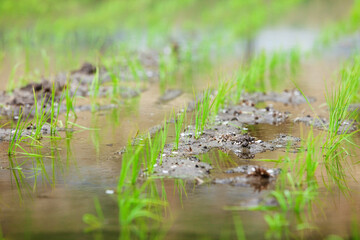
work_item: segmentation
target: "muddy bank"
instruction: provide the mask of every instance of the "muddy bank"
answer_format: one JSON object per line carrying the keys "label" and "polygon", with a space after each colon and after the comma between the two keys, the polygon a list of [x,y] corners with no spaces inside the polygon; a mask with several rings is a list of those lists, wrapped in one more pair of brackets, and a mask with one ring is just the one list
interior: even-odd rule
{"label": "muddy bank", "polygon": [[[157,74],[150,72],[144,68],[138,73],[134,73],[135,70],[131,70],[129,66],[119,66],[116,72],[110,72],[104,67],[99,67],[97,72],[97,67],[90,63],[84,63],[80,68],[69,73],[59,73],[51,79],[42,78],[40,82],[29,83],[22,87],[15,89],[10,92],[0,92],[0,115],[12,117],[19,115],[20,109],[26,115],[34,116],[34,110],[36,101],[39,108],[50,109],[52,98],[52,94],[54,94],[54,100],[56,107],[61,105],[61,112],[67,111],[64,103],[65,95],[65,91],[68,91],[70,97],[76,96],[87,97],[95,96],[96,97],[108,97],[114,95],[114,87],[112,81],[116,80],[119,85],[115,91],[117,95],[115,97],[124,99],[136,97],[146,89],[136,86],[135,82],[149,81],[150,79],[157,78]],[[126,81],[128,85],[132,82],[134,86],[119,86]],[[139,78],[135,80],[133,75],[135,75]],[[148,74],[144,75],[146,71]]]}
{"label": "muddy bank", "polygon": [[218,149],[226,153],[232,152],[238,157],[242,159],[251,159],[255,157],[255,154],[267,151],[273,151],[277,149],[288,149],[296,152],[298,148],[299,138],[283,134],[278,135],[275,139],[268,141],[257,139],[244,132],[244,128],[245,124],[267,123],[268,124],[280,124],[286,120],[287,115],[277,111],[269,107],[262,109],[255,108],[254,104],[245,100],[241,105],[236,106],[232,106],[222,110],[216,118],[213,124],[209,126],[196,138],[195,130],[194,126],[188,126],[180,136],[179,147],[175,151],[173,143],[166,145],[162,157],[162,165],[159,164],[160,158],[158,159],[158,163],[155,167],[154,175],[161,176],[178,177],[182,178],[209,177],[212,167],[209,163],[199,163],[197,156],[206,153],[212,149]]}
{"label": "muddy bank", "polygon": [[[309,115],[307,115],[307,116],[294,118],[294,122],[297,123],[303,123],[308,126],[312,126],[318,129],[324,130],[328,130],[329,126],[329,122],[326,118],[316,117],[315,118]],[[348,132],[347,133],[355,131],[358,129],[358,124],[354,119],[353,121],[349,120],[344,120],[346,121],[341,122],[337,133],[339,134]]]}
{"label": "muddy bank", "polygon": [[[21,137],[34,136],[36,129],[37,131],[36,126],[32,125],[28,125],[23,131],[19,132],[18,132],[14,129],[10,129],[0,128],[0,142],[3,141],[11,141],[15,135],[15,139],[17,140]],[[47,135],[51,134],[51,126],[48,124],[44,124],[41,128],[40,133],[43,135]],[[63,131],[66,129],[57,127],[56,130],[57,131]]]}
{"label": "muddy bank", "polygon": [[312,102],[316,101],[316,99],[308,96],[305,98],[299,90],[295,89],[293,90],[284,90],[283,92],[279,93],[272,92],[268,93],[257,92],[253,93],[244,93],[242,97],[244,99],[248,101],[255,103],[272,101],[270,102],[278,102],[283,103],[286,105],[291,105],[291,104],[295,105],[307,103],[307,101]]}

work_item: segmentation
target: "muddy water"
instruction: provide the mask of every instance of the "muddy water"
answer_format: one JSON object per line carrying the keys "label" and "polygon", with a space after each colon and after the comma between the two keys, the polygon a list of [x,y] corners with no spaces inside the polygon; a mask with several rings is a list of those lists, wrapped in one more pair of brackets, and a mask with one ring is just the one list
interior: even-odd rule
{"label": "muddy water", "polygon": [[[163,121],[165,115],[174,109],[178,109],[191,99],[191,94],[186,94],[166,104],[155,103],[160,94],[157,86],[153,86],[138,98],[130,100],[117,110],[104,111],[93,114],[86,112],[79,114],[78,124],[92,128],[100,128],[100,130],[86,130],[73,133],[66,142],[62,140],[47,143],[43,153],[54,158],[46,157],[40,159],[18,158],[17,162],[24,162],[23,169],[26,174],[19,192],[14,175],[19,171],[8,169],[7,143],[0,143],[1,154],[0,163],[1,168],[0,181],[1,194],[0,201],[0,218],[2,230],[7,239],[92,239],[97,236],[83,233],[85,226],[82,222],[83,213],[94,212],[93,196],[97,196],[101,203],[110,228],[103,232],[103,239],[118,239],[118,233],[116,229],[117,209],[116,203],[111,195],[104,194],[106,189],[115,189],[120,167],[119,157],[116,153],[127,143],[128,138],[135,135],[137,131],[144,132]],[[236,212],[224,211],[223,207],[244,204],[256,204],[259,199],[266,196],[271,188],[259,191],[253,187],[246,187],[206,183],[201,185],[196,185],[190,181],[185,183],[185,190],[180,191],[173,180],[163,180],[172,217],[166,239],[234,239],[233,214],[240,215],[248,239],[262,239],[267,228],[262,213],[246,211]],[[314,209],[314,221],[321,230],[319,235],[312,235],[313,240],[332,234],[347,235],[352,217],[359,212],[357,203],[360,198],[360,189],[356,181],[357,175],[360,171],[359,166],[352,164],[348,172],[353,174],[354,178],[349,177],[348,185],[353,191],[350,197],[346,197],[333,185],[333,192],[329,192],[324,186],[320,186],[320,202]],[[324,93],[324,79],[332,79],[334,70],[339,67],[339,58],[315,58],[305,59],[298,80],[300,87],[307,95],[316,97],[318,101],[313,104],[319,115],[326,116],[326,109],[321,105],[325,102]],[[249,133],[258,139],[269,140],[281,132],[301,137],[309,130],[306,126],[293,123],[291,119],[302,115],[313,114],[307,105],[289,106],[272,103],[277,110],[288,111],[293,114],[287,122],[278,126],[260,125],[248,126]],[[255,160],[260,159],[276,159],[285,153],[281,150],[257,154],[254,160],[238,159],[232,155],[229,165],[221,163],[214,173],[221,177],[223,168],[239,164],[259,164],[266,167],[274,167],[274,164]],[[306,51],[314,38],[315,29],[300,33],[298,41],[291,45],[299,44]],[[265,37],[274,34],[278,34],[279,30],[266,29],[259,34],[258,48],[263,47],[270,49],[278,45],[261,43]],[[40,172],[35,180],[32,163],[34,160],[43,161],[46,169],[47,176]],[[282,38],[293,35],[295,30],[281,27]],[[214,166],[221,160],[216,152],[208,155]],[[322,165],[316,175],[320,183],[324,173]],[[329,4],[329,8],[336,12],[333,5]],[[360,142],[359,134],[355,141]],[[355,156],[352,161],[357,161]],[[52,154],[50,147],[54,150]]]}

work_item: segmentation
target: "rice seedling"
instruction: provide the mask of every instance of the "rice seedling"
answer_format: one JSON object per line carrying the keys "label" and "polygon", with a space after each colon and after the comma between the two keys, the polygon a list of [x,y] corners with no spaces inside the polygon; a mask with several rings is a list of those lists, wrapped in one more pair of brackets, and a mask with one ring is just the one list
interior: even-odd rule
{"label": "rice seedling", "polygon": [[112,91],[111,100],[116,103],[119,101],[117,100],[119,96],[119,82],[121,81],[118,75],[117,75],[112,71],[108,70],[108,72],[109,72],[112,84]]}
{"label": "rice seedling", "polygon": [[161,145],[160,149],[161,149],[160,157],[159,161],[159,165],[162,165],[163,156],[166,142],[168,132],[168,128],[167,119],[165,115],[164,121],[163,130],[162,128],[160,135],[161,133]]}
{"label": "rice seedling", "polygon": [[14,65],[9,76],[9,79],[8,80],[6,90],[7,88],[7,92],[11,92],[15,87],[15,75],[17,70],[21,64],[19,63],[18,63]]}
{"label": "rice seedling", "polygon": [[195,113],[195,138],[199,138],[203,131],[207,122],[209,119],[211,112],[212,105],[211,100],[211,90],[210,89],[206,90],[205,90],[202,96],[200,101],[197,103]]}
{"label": "rice seedling", "polygon": [[[65,123],[65,128],[68,129],[68,127],[70,114],[71,112],[75,119],[75,120],[77,119],[77,115],[75,111],[76,99],[76,95],[77,89],[73,94],[71,97],[70,86],[69,78],[67,78],[67,82],[65,90],[65,102],[66,106]],[[61,101],[60,102],[61,104]]]}
{"label": "rice seedling", "polygon": [[184,124],[187,124],[185,123],[186,115],[186,108],[185,108],[182,113],[178,115],[178,118],[174,112],[174,117],[175,125],[174,123],[175,129],[175,140],[173,149],[176,150],[178,149],[179,145],[180,136],[183,128]]}
{"label": "rice seedling", "polygon": [[159,133],[155,135],[153,139],[151,137],[149,133],[148,135],[146,151],[147,173],[149,174],[152,174],[155,164],[157,164],[157,160],[162,150],[161,148],[162,144],[162,138],[161,133]]}
{"label": "rice seedling", "polygon": [[[150,180],[143,183],[138,187],[135,183],[136,183],[140,169],[140,158],[144,149],[144,145],[140,144],[136,146],[132,146],[130,140],[127,149],[123,156],[121,169],[117,187],[117,193],[118,219],[119,228],[122,239],[131,239],[132,231],[136,234],[145,234],[148,228],[143,219],[149,219],[160,222],[162,213],[156,210],[157,207],[163,208],[167,203],[159,199],[159,194]],[[98,201],[96,201],[95,205],[97,216],[90,214],[84,214],[83,219],[89,226],[89,230],[99,229],[104,226],[105,219]]]}
{"label": "rice seedling", "polygon": [[212,105],[212,115],[215,116],[218,114],[220,108],[225,106],[225,105],[227,102],[229,97],[228,97],[233,86],[232,82],[230,81],[224,82],[226,81],[220,81],[220,83],[218,84],[216,96],[214,98]]}
{"label": "rice seedling", "polygon": [[336,23],[331,24],[326,28],[323,31],[318,40],[317,45],[319,46],[323,45],[327,46],[329,45],[340,38],[341,36],[353,33],[357,30],[359,25],[358,24],[360,21],[360,2],[359,0],[355,0],[352,5],[350,14],[347,17],[340,21]]}
{"label": "rice seedling", "polygon": [[144,68],[142,66],[139,60],[137,59],[133,60],[128,60],[128,66],[131,72],[136,84],[139,89],[141,86],[142,77],[145,76]]}
{"label": "rice seedling", "polygon": [[34,101],[35,113],[33,120],[33,123],[34,121],[33,127],[35,130],[33,133],[33,135],[34,139],[39,140],[42,138],[42,129],[44,125],[48,120],[49,119],[49,115],[44,107],[46,105],[45,100],[46,102],[46,96],[43,96],[42,100],[41,101],[39,106],[37,102],[37,98],[34,88],[33,90]]}
{"label": "rice seedling", "polygon": [[244,87],[246,79],[247,73],[240,68],[237,72],[234,78],[235,91],[233,99],[233,103],[235,104],[239,103],[242,94],[244,90]]}
{"label": "rice seedling", "polygon": [[[55,82],[53,82],[52,88],[51,99],[50,114],[50,135],[53,136],[57,133],[58,118],[59,116],[60,110],[60,106],[62,101],[62,97],[59,102],[60,103],[55,103],[55,93],[56,91],[55,86]],[[57,111],[55,111],[55,105],[57,105]]]}
{"label": "rice seedling", "polygon": [[144,147],[143,143],[142,143],[135,147],[132,145],[130,141],[129,141],[127,145],[126,151],[123,155],[123,158],[121,168],[120,175],[118,183],[118,188],[122,189],[129,180],[132,185],[134,185],[135,184],[139,174],[141,167],[140,156],[142,153]]}
{"label": "rice seedling", "polygon": [[42,48],[40,52],[41,52],[42,62],[43,60],[44,66],[44,70],[47,75],[50,75],[50,58],[47,53],[46,49]]}
{"label": "rice seedling", "polygon": [[289,58],[291,74],[294,75],[297,73],[300,65],[301,56],[301,52],[299,48],[300,47],[296,47],[292,49],[291,48],[290,55],[290,60]]}
{"label": "rice seedling", "polygon": [[96,70],[94,78],[90,86],[90,95],[92,100],[91,109],[93,113],[96,109],[96,100],[99,94],[100,86],[99,71],[100,71],[98,66],[96,69]]}
{"label": "rice seedling", "polygon": [[337,88],[335,88],[331,94],[327,93],[326,98],[327,104],[329,108],[329,123],[325,142],[322,149],[322,153],[328,177],[343,190],[347,190],[346,177],[343,165],[344,160],[348,154],[347,150],[344,146],[344,144],[349,144],[353,146],[358,147],[350,138],[358,131],[349,132],[350,127],[354,124],[354,120],[350,120],[354,118],[354,112],[349,111],[349,106],[352,100],[357,93],[358,75],[354,74],[356,71],[353,66],[352,68],[345,68],[341,73],[341,80],[337,84]]}

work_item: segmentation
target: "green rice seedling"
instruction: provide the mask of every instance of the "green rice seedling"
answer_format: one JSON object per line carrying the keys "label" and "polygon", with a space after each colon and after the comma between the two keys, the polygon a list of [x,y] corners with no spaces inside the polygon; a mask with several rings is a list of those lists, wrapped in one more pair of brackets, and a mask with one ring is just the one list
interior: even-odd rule
{"label": "green rice seedling", "polygon": [[277,68],[280,63],[280,51],[274,51],[269,58],[269,63],[268,65],[270,78],[276,78],[278,73]]}
{"label": "green rice seedling", "polygon": [[343,35],[349,34],[354,32],[357,31],[359,25],[360,19],[360,1],[358,0],[354,0],[351,9],[350,14],[344,19],[334,24],[332,24],[323,30],[323,31],[317,43],[318,46],[325,46],[329,45],[339,38]]}
{"label": "green rice seedling", "polygon": [[[331,95],[326,94],[326,100],[329,107],[329,122],[326,139],[322,149],[322,153],[328,177],[342,189],[347,189],[346,180],[346,176],[342,162],[344,158],[348,155],[347,149],[342,144],[350,144],[357,147],[359,147],[352,142],[351,138],[357,131],[350,133],[349,129],[353,123],[352,120],[354,113],[349,111],[349,106],[352,100],[357,93],[355,87],[358,82],[358,76],[354,76],[353,71],[353,67],[349,69],[344,69],[341,74],[341,80],[337,84],[337,89],[335,89]],[[346,121],[350,121],[346,128],[343,125]]]}
{"label": "green rice seedling", "polygon": [[[8,150],[8,154],[9,156],[14,155],[18,146],[17,142],[21,142],[21,141],[24,137],[22,136],[24,131],[25,131],[28,126],[28,119],[30,115],[30,114],[27,116],[25,120],[23,120],[23,112],[21,108],[19,110],[19,114],[15,128],[14,132],[11,136],[10,138],[10,142]],[[36,141],[36,139],[33,140]]]}
{"label": "green rice seedling", "polygon": [[45,73],[48,75],[50,75],[50,59],[47,53],[46,49],[42,48],[41,51],[42,61],[43,59]]}
{"label": "green rice seedling", "polygon": [[[62,103],[62,99],[60,99],[59,104],[55,103],[55,94],[56,91],[55,86],[55,82],[53,82],[52,89],[51,98],[50,115],[50,135],[53,136],[57,133],[58,116],[59,116],[61,101]],[[55,104],[58,106],[56,112],[55,109]]]}
{"label": "green rice seedling", "polygon": [[96,109],[96,100],[99,94],[100,86],[99,71],[100,71],[98,66],[96,69],[95,75],[90,87],[90,93],[92,101],[91,108],[93,113]]}
{"label": "green rice seedling", "polygon": [[175,140],[173,149],[176,150],[178,149],[179,145],[180,136],[183,128],[184,124],[187,124],[185,123],[186,115],[186,107],[181,114],[176,117],[175,113],[174,112],[175,128]]}
{"label": "green rice seedling", "polygon": [[238,104],[241,98],[242,92],[243,94],[246,78],[247,76],[247,72],[246,72],[240,68],[237,72],[234,78],[235,91],[234,93],[233,102],[234,104]]}
{"label": "green rice seedling", "polygon": [[270,86],[273,90],[274,89],[279,85],[280,81],[286,77],[286,57],[287,53],[285,52],[279,51],[275,51],[269,58],[268,70]]}
{"label": "green rice seedling", "polygon": [[308,136],[307,143],[307,149],[305,158],[306,174],[306,180],[308,184],[309,184],[316,181],[315,177],[315,173],[319,163],[316,159],[318,159],[316,147],[317,147],[318,138],[314,138],[313,135],[312,128]]}
{"label": "green rice seedling", "polygon": [[162,54],[160,57],[159,67],[160,87],[161,92],[164,92],[166,88],[170,86],[174,86],[176,83],[176,75],[178,60],[176,55],[171,49],[171,52],[167,54]]}
{"label": "green rice seedling", "polygon": [[11,71],[8,81],[6,89],[7,89],[7,92],[11,92],[15,87],[15,75],[17,70],[21,64],[19,63],[18,63],[14,65]]}
{"label": "green rice seedling", "polygon": [[264,52],[262,52],[262,53],[253,58],[249,65],[245,70],[247,74],[246,75],[245,87],[247,91],[251,92],[258,91],[265,91],[266,85],[265,79],[266,63],[266,56]]}
{"label": "green rice seedling", "polygon": [[300,65],[301,56],[301,52],[299,47],[294,47],[296,48],[291,49],[290,54],[290,58],[289,63],[290,61],[290,66],[291,74],[294,75],[297,73]]}
{"label": "green rice seedling", "polygon": [[161,207],[166,204],[160,200],[146,197],[145,192],[149,182],[145,182],[140,188],[127,188],[118,193],[118,198],[117,198],[119,214],[118,218],[119,226],[122,233],[122,237],[130,236],[132,229],[136,228],[135,222],[138,222],[142,219],[150,219],[156,221],[161,221],[161,216],[153,212],[153,209],[159,206]]}
{"label": "green rice seedling", "polygon": [[33,120],[35,130],[33,133],[33,135],[34,139],[39,140],[42,138],[42,129],[44,125],[48,120],[49,119],[49,115],[46,111],[46,110],[43,106],[47,105],[46,104],[45,102],[46,98],[46,94],[42,99],[40,104],[39,106],[37,102],[37,98],[34,88],[33,90],[34,100],[35,114]]}
{"label": "green rice seedling", "polygon": [[121,81],[119,77],[112,71],[108,70],[108,72],[109,72],[112,84],[112,90],[113,88],[112,92],[111,99],[113,102],[118,102],[118,100],[117,100],[119,96],[119,82]]}
{"label": "green rice seedling", "polygon": [[15,151],[16,141],[20,137],[22,133],[25,128],[25,125],[23,124],[21,124],[22,116],[23,113],[22,112],[21,108],[20,108],[16,126],[15,128],[15,132],[14,133],[11,137],[8,150],[8,154],[9,156],[13,155]]}
{"label": "green rice seedling", "polygon": [[146,190],[149,185],[149,182],[143,183],[139,188],[135,185],[140,171],[140,157],[143,153],[144,145],[143,143],[136,146],[132,146],[130,140],[122,159],[122,164],[117,189],[117,201],[119,212],[118,222],[119,220],[119,226],[124,234],[130,234],[130,227],[135,220],[142,218],[152,219],[158,221],[161,219],[158,215],[153,213],[150,209],[153,207],[166,205],[163,201],[145,196]]}
{"label": "green rice seedling", "polygon": [[163,156],[166,142],[168,131],[168,127],[166,115],[164,119],[164,123],[163,130],[162,128],[160,135],[161,133],[161,151],[160,156],[159,165],[162,165]]}
{"label": "green rice seedling", "polygon": [[141,80],[142,82],[141,76],[144,76],[145,74],[144,69],[141,64],[139,60],[137,59],[130,61],[129,59],[128,62],[128,66],[130,70],[138,88],[142,87],[141,86]]}
{"label": "green rice seedling", "polygon": [[300,151],[295,159],[291,165],[292,170],[294,178],[294,181],[298,182],[302,182],[306,180],[307,185],[310,186],[317,183],[315,176],[315,173],[319,164],[318,150],[320,146],[320,141],[323,136],[321,134],[314,138],[313,129],[311,128],[308,134],[307,140],[303,142]]}
{"label": "green rice seedling", "polygon": [[212,104],[212,115],[215,116],[218,114],[220,108],[225,106],[226,102],[227,104],[228,97],[233,86],[232,82],[230,81],[224,82],[226,81],[220,81],[220,82],[217,88],[217,92]]}
{"label": "green rice seedling", "polygon": [[195,138],[199,138],[205,127],[210,116],[211,112],[212,105],[211,100],[211,90],[209,89],[205,90],[202,96],[202,98],[197,104],[195,112]]}
{"label": "green rice seedling", "polygon": [[153,139],[151,138],[150,134],[148,134],[148,138],[146,151],[147,159],[146,157],[147,165],[147,172],[150,176],[151,173],[152,175],[153,169],[162,150],[161,148],[162,144],[162,142],[161,133],[159,133],[155,135]]}
{"label": "green rice seedling", "polygon": [[[65,128],[68,129],[68,126],[70,114],[71,112],[75,119],[75,120],[77,119],[77,115],[75,111],[76,99],[76,95],[77,89],[75,92],[71,97],[70,86],[69,79],[68,77],[66,88],[64,92],[65,96],[66,109],[65,120]],[[60,102],[61,104],[61,101]]]}
{"label": "green rice seedling", "polygon": [[139,145],[135,147],[131,144],[130,140],[127,146],[126,151],[123,155],[121,168],[120,175],[118,183],[118,190],[120,190],[124,187],[125,187],[127,182],[130,181],[130,183],[134,185],[135,184],[139,174],[141,167],[140,156],[143,152],[142,153],[144,146],[143,144],[139,144]]}

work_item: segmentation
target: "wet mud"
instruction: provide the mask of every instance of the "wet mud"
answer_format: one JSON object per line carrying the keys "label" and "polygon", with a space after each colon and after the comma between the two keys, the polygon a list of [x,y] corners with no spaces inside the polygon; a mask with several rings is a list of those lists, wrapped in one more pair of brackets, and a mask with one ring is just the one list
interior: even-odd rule
{"label": "wet mud", "polygon": [[211,177],[211,172],[212,166],[207,163],[200,163],[197,157],[208,152],[213,149],[217,149],[227,153],[231,152],[241,159],[253,159],[257,153],[261,153],[267,151],[273,151],[277,149],[286,149],[290,151],[296,152],[299,146],[300,138],[295,137],[284,134],[280,134],[275,138],[269,141],[265,141],[251,137],[248,133],[244,133],[246,124],[266,123],[269,124],[280,124],[286,120],[286,114],[277,111],[271,108],[258,109],[248,101],[244,101],[241,105],[229,107],[223,110],[216,118],[213,124],[209,126],[201,133],[196,137],[194,126],[188,126],[180,137],[178,149],[174,150],[174,145],[170,144],[166,145],[162,157],[158,159],[158,163],[155,167],[155,175],[160,176],[187,178],[196,178],[194,177],[206,178]]}
{"label": "wet mud", "polygon": [[267,102],[269,101],[274,102],[278,102],[283,103],[287,105],[295,105],[307,103],[308,100],[310,103],[315,101],[316,99],[312,97],[308,97],[307,95],[306,99],[299,90],[295,89],[293,90],[284,90],[283,92],[279,93],[272,92],[266,93],[257,92],[253,93],[244,93],[242,98],[255,103],[263,102]]}
{"label": "wet mud", "polygon": [[[308,115],[304,117],[298,117],[294,119],[295,124],[296,123],[303,123],[308,126],[312,126],[318,129],[325,130],[327,130],[329,126],[329,121],[325,118],[323,118],[319,117],[315,118],[309,115]],[[339,134],[347,132],[352,132],[357,130],[358,128],[358,123],[354,120],[348,120],[341,122],[337,133]]]}
{"label": "wet mud", "polygon": [[[17,133],[15,129],[12,129],[0,128],[0,142],[3,141],[11,141],[14,137],[15,135],[15,138],[17,141],[20,137],[33,136],[36,130],[36,126],[32,125],[30,125],[19,134],[20,133]],[[40,133],[43,135],[49,135],[51,132],[51,126],[48,124],[44,124],[41,128]],[[56,128],[57,131],[63,131],[66,129],[62,128]]]}
{"label": "wet mud", "polygon": [[[87,97],[91,96],[93,94],[92,86],[95,78],[98,77],[99,84],[96,96],[101,97],[111,96],[113,90],[113,86],[110,82],[114,76],[114,73],[107,71],[105,67],[99,67],[99,72],[97,76],[96,71],[96,66],[90,63],[84,63],[80,68],[69,73],[60,73],[50,79],[43,78],[40,82],[29,83],[23,87],[17,88],[9,92],[4,91],[0,92],[0,115],[9,117],[18,116],[21,110],[25,116],[26,115],[34,116],[34,107],[36,101],[38,106],[43,108],[47,111],[50,110],[53,90],[54,92],[54,101],[57,107],[60,105],[60,112],[66,111],[66,108],[62,102],[63,102],[65,95],[65,90],[68,89],[70,97],[76,96]],[[118,92],[121,98],[125,99],[137,97],[144,89],[134,86],[119,86]],[[123,69],[115,76],[123,81],[134,80],[130,71],[129,67],[119,66],[119,69]],[[156,74],[152,73],[149,69],[144,68],[142,72],[146,72],[149,74],[138,74],[140,81],[156,78]],[[91,107],[80,107],[75,110],[81,111],[89,109]]]}
{"label": "wet mud", "polygon": [[[252,165],[243,165],[232,169],[226,170],[224,173],[231,175],[230,177],[215,178],[212,182],[216,184],[229,184],[233,186],[248,187],[252,187],[256,191],[260,192],[260,191],[269,189],[273,186],[279,173],[280,174],[281,170],[277,168],[266,168],[258,166]],[[231,176],[235,174],[237,176]]]}

